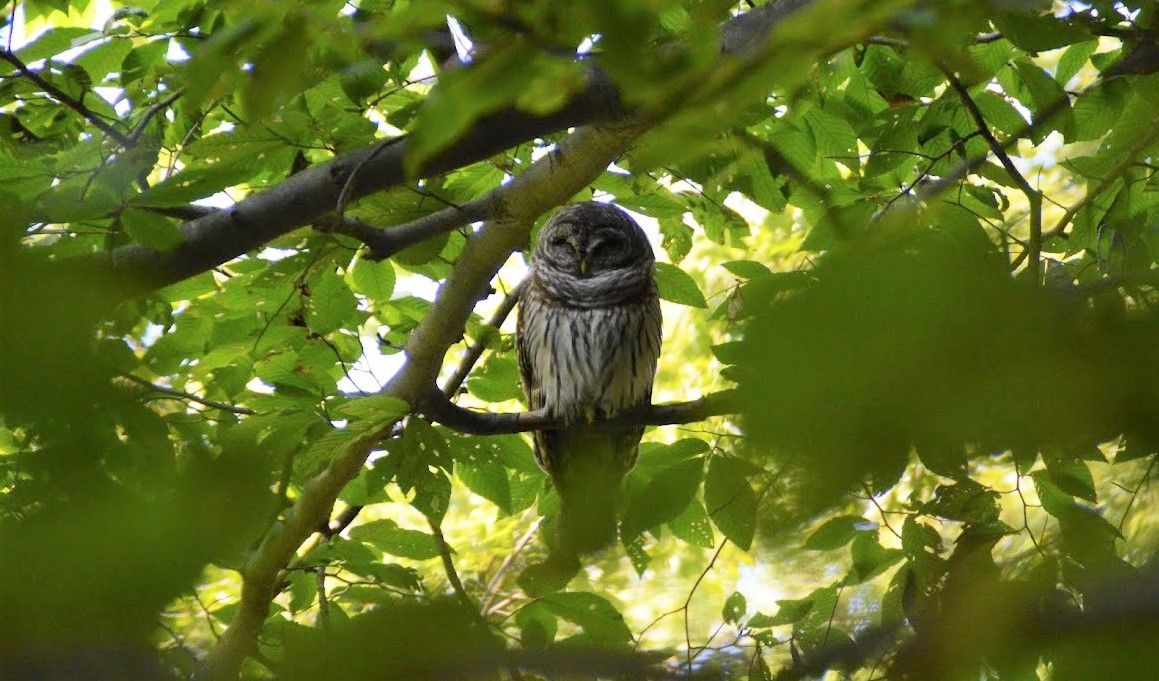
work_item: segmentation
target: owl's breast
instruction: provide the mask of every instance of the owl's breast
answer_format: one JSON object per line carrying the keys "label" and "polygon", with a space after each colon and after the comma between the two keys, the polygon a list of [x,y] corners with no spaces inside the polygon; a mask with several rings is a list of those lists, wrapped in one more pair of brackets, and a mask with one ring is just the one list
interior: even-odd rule
{"label": "owl's breast", "polygon": [[660,348],[660,317],[658,301],[654,300],[602,307],[584,308],[559,306],[532,294],[524,300],[521,312],[521,346],[536,378],[543,406],[555,415],[577,421],[589,416],[607,417],[623,410],[649,401]]}

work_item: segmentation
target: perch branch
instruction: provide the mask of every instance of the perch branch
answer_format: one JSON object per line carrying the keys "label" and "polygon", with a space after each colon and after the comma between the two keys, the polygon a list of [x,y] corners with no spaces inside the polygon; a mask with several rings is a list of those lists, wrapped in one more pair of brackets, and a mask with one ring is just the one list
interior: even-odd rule
{"label": "perch branch", "polygon": [[[492,435],[564,428],[571,424],[549,415],[542,411],[502,413],[472,411],[453,403],[441,392],[432,391],[427,399],[418,409],[419,413],[457,432],[478,435]],[[735,391],[721,391],[690,402],[649,405],[623,412],[612,418],[593,421],[586,427],[595,428],[617,428],[646,425],[668,425],[701,421],[713,416],[737,413],[740,407]]]}

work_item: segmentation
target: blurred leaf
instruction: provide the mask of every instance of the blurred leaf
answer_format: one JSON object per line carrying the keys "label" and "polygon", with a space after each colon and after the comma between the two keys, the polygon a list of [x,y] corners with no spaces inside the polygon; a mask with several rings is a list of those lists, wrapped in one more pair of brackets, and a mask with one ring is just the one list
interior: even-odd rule
{"label": "blurred leaf", "polygon": [[679,461],[654,472],[642,489],[633,492],[626,500],[626,506],[622,514],[622,530],[625,536],[631,537],[646,529],[652,528],[677,517],[688,507],[700,486],[705,462],[700,457]]}
{"label": "blurred leaf", "polygon": [[809,550],[833,550],[841,547],[850,542],[860,533],[876,531],[876,525],[859,516],[840,516],[827,521],[808,536],[802,547]]}
{"label": "blurred leaf", "polygon": [[756,527],[757,499],[747,479],[747,468],[739,461],[728,457],[718,456],[711,459],[705,480],[704,489],[705,502],[708,512],[714,523],[734,544],[746,551],[750,548]]}
{"label": "blurred leaf", "polygon": [[351,538],[369,543],[389,554],[417,560],[423,560],[437,557],[439,553],[435,537],[427,533],[401,528],[393,521],[388,519],[379,519],[352,528],[349,533]]}
{"label": "blurred leaf", "polygon": [[610,645],[626,645],[632,640],[632,635],[619,611],[607,600],[593,593],[579,592],[560,592],[545,596],[539,601],[556,616],[580,626],[586,635],[592,642]]}

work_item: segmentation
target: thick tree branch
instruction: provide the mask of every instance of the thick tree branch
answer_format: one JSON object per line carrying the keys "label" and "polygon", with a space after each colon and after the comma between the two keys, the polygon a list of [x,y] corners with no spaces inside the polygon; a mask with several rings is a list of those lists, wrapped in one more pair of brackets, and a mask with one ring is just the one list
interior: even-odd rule
{"label": "thick tree branch", "polygon": [[[183,242],[173,250],[161,252],[136,243],[116,249],[108,257],[112,266],[126,275],[125,296],[137,295],[180,281],[218,266],[337,209],[341,199],[354,200],[400,184],[409,179],[403,168],[410,146],[407,136],[375,145],[311,167],[262,192],[253,194],[230,208],[205,215],[180,226]],[[579,125],[604,123],[628,118],[614,83],[594,65],[588,72],[587,82],[558,110],[548,114],[533,114],[510,108],[479,118],[453,146],[425,161],[416,173],[421,178],[467,166],[523,142]],[[774,26],[816,0],[780,0],[731,19],[722,24],[721,53],[748,58],[760,54]]]}
{"label": "thick tree branch", "polygon": [[[418,411],[432,420],[461,433],[479,435],[503,434],[564,428],[571,424],[540,411],[502,413],[473,411],[452,403],[440,392],[431,392],[427,401],[420,405]],[[613,418],[595,421],[585,425],[591,428],[616,428],[645,425],[667,425],[702,421],[713,416],[737,413],[741,407],[734,391],[723,391],[689,402],[649,405],[624,412]]]}
{"label": "thick tree branch", "polygon": [[[476,302],[485,295],[489,283],[512,252],[526,243],[535,220],[550,208],[568,200],[605,170],[645,128],[640,126],[624,126],[614,129],[579,128],[560,144],[556,152],[542,157],[512,181],[499,217],[470,238],[429,313],[412,332],[406,348],[407,362],[380,393],[413,405],[426,400],[447,350],[459,339]],[[235,679],[244,659],[256,650],[256,641],[275,593],[279,572],[293,557],[299,546],[324,523],[341,489],[360,472],[372,448],[395,426],[393,421],[348,443],[332,460],[325,470],[303,485],[300,494],[282,522],[272,529],[244,565],[241,603],[227,631],[205,659],[197,679]]]}

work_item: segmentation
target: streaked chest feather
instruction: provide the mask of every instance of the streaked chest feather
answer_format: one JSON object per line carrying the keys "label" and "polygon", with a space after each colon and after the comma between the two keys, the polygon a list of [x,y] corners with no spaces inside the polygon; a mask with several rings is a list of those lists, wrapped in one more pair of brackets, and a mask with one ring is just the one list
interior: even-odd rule
{"label": "streaked chest feather", "polygon": [[587,414],[609,416],[623,409],[649,401],[660,347],[660,318],[657,301],[587,309],[552,306],[532,297],[524,302],[522,329],[524,343],[538,381],[543,405],[557,415],[577,419]]}

